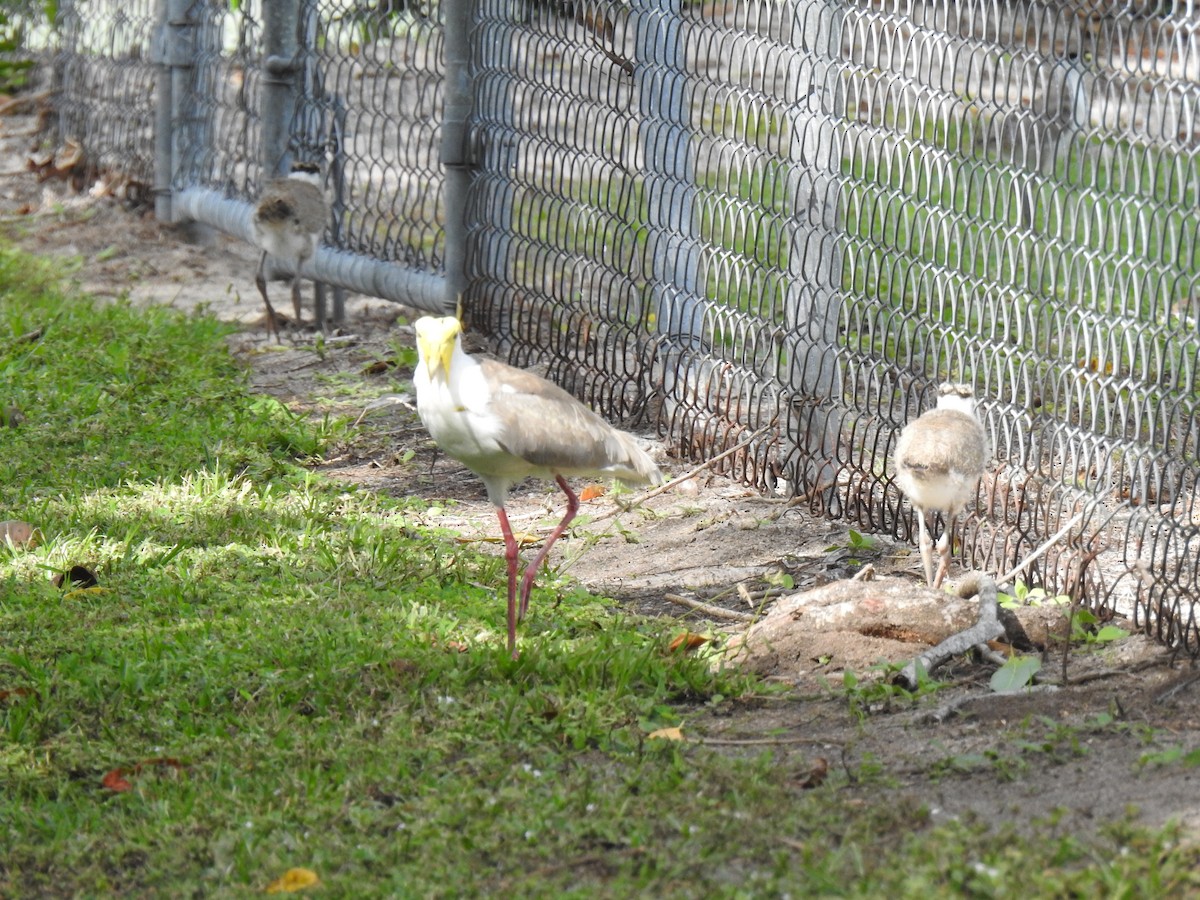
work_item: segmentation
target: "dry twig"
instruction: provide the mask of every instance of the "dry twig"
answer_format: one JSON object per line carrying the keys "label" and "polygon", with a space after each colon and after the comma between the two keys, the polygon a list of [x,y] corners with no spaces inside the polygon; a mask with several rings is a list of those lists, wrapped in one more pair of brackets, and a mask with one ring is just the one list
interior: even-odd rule
{"label": "dry twig", "polygon": [[980,614],[976,624],[948,638],[909,662],[894,680],[911,691],[918,687],[920,672],[929,673],[948,659],[1003,635],[1005,630],[998,619],[997,585],[990,577],[977,575],[966,579],[958,586],[959,596],[965,598],[977,593],[979,597]]}
{"label": "dry twig", "polygon": [[1068,523],[1008,572],[996,578],[996,585],[1005,585],[1022,572],[1068,534],[1071,529],[1085,517],[1086,512],[1079,512]]}
{"label": "dry twig", "polygon": [[636,507],[713,467],[716,463],[749,447],[751,443],[774,429],[778,416],[766,426],[756,431],[743,441],[731,448],[711,458],[684,474],[637,496],[627,503],[618,504],[608,511],[590,518],[589,523],[597,522],[614,516],[628,508]]}
{"label": "dry twig", "polygon": [[846,742],[825,737],[792,736],[794,737],[760,738],[749,738],[745,739],[725,738],[686,737],[685,742],[713,745],[730,746],[754,746],[807,744],[844,747]]}
{"label": "dry twig", "polygon": [[736,610],[731,610],[672,593],[664,593],[664,599],[676,604],[701,612],[710,617],[732,621],[747,622],[755,620],[755,615]]}

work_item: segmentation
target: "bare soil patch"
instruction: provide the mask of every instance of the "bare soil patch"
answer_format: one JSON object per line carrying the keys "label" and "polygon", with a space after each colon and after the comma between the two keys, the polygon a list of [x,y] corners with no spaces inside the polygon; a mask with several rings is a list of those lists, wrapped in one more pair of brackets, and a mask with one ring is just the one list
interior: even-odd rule
{"label": "bare soil patch", "polygon": [[[796,687],[776,700],[736,701],[691,715],[683,732],[715,753],[775,754],[781,779],[804,780],[818,757],[848,774],[847,802],[907,802],[928,808],[935,821],[956,817],[1018,824],[1062,811],[1062,830],[1089,832],[1134,810],[1148,826],[1179,819],[1192,839],[1200,835],[1200,770],[1176,757],[1200,746],[1200,672],[1138,634],[1105,648],[1076,648],[1067,666],[1068,684],[1053,692],[998,696],[987,688],[992,667],[961,660],[937,673],[949,685],[914,705],[883,690],[840,691],[845,667],[866,679],[882,651],[872,636],[847,632],[821,656],[776,675]],[[64,182],[38,183],[25,164],[33,145],[31,117],[0,119],[0,221],[9,240],[32,253],[62,261],[62,269],[85,293],[188,310],[202,307],[242,328],[230,345],[247,367],[254,384],[297,410],[356,417],[363,411],[364,393],[344,386],[365,379],[371,392],[400,395],[399,403],[370,415],[320,466],[322,473],[384,493],[444,501],[440,522],[482,541],[496,536],[495,516],[481,484],[456,462],[436,452],[403,396],[410,388],[404,367],[375,365],[411,343],[411,332],[396,320],[407,311],[374,298],[350,297],[344,333],[319,340],[310,332],[296,330],[282,346],[270,342],[253,279],[257,250],[217,234],[199,242],[98,190],[76,193]],[[591,589],[613,597],[635,612],[663,617],[665,631],[730,631],[742,626],[682,608],[666,596],[682,593],[741,613],[770,600],[783,574],[800,590],[849,577],[865,563],[920,585],[920,559],[914,548],[879,536],[871,547],[853,547],[848,526],[812,517],[803,509],[704,472],[635,508],[612,517],[613,498],[590,501],[584,514],[592,520],[560,543],[553,562]],[[562,508],[558,490],[532,482],[515,490],[509,509],[515,527],[537,528],[552,524]],[[675,477],[688,469],[662,448],[663,467]],[[884,772],[887,789],[859,776],[876,766]],[[1060,649],[1045,658],[1045,671],[1060,676]],[[304,292],[311,317],[311,285]]]}

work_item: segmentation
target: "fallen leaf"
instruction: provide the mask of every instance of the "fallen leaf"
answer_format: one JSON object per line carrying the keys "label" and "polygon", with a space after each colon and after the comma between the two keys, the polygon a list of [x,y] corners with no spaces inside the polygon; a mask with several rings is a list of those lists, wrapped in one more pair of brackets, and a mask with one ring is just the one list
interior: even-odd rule
{"label": "fallen leaf", "polygon": [[805,790],[812,789],[819,786],[825,781],[828,774],[828,761],[823,757],[815,757],[813,763],[806,775],[798,780],[798,786]]}
{"label": "fallen leaf", "polygon": [[315,872],[305,868],[291,868],[279,878],[269,884],[265,889],[265,893],[296,892],[319,884],[319,878]]}
{"label": "fallen leaf", "polygon": [[180,761],[174,758],[166,757],[157,757],[141,761],[131,768],[118,767],[111,770],[103,776],[102,781],[103,786],[115,792],[122,792],[131,790],[133,786],[126,776],[133,777],[150,768],[164,768],[180,773],[184,767]]}
{"label": "fallen leaf", "polygon": [[35,692],[31,689],[26,687],[18,687],[10,689],[0,689],[0,702],[4,702],[21,698],[32,696]]}
{"label": "fallen leaf", "polygon": [[602,497],[606,492],[604,486],[597,484],[587,484],[580,492],[579,497],[581,501],[588,501]]}
{"label": "fallen leaf", "polygon": [[132,785],[124,776],[128,774],[128,770],[121,768],[116,768],[111,770],[102,777],[102,785],[106,788],[115,792],[122,792],[132,790]]}
{"label": "fallen leaf", "polygon": [[703,635],[689,632],[683,632],[674,638],[669,645],[669,650],[673,652],[681,648],[686,652],[690,652],[708,643],[711,639]]}
{"label": "fallen leaf", "polygon": [[1014,657],[1017,653],[1016,649],[1010,644],[1006,642],[998,640],[990,640],[986,642],[988,648],[1008,658]]}
{"label": "fallen leaf", "polygon": [[377,360],[363,367],[360,371],[360,375],[376,375],[385,374],[387,371],[396,366],[396,360]]}
{"label": "fallen leaf", "polygon": [[648,739],[655,740],[655,739],[677,741],[684,741],[681,728],[677,726],[657,729],[648,734]]}
{"label": "fallen leaf", "polygon": [[388,661],[387,665],[394,674],[400,676],[409,676],[419,671],[419,667],[413,661],[405,659],[395,658]]}
{"label": "fallen leaf", "polygon": [[1001,694],[1018,692],[1028,687],[1039,670],[1042,664],[1040,658],[1033,656],[1013,656],[993,673],[990,680],[990,685],[993,691]]}

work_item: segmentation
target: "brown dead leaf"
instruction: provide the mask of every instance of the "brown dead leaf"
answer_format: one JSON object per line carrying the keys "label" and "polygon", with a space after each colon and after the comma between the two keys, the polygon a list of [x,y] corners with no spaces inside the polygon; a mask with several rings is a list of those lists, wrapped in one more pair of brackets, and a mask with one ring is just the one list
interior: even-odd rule
{"label": "brown dead leaf", "polygon": [[39,181],[44,181],[53,178],[69,178],[81,184],[81,179],[86,169],[86,153],[82,145],[76,140],[68,139],[57,150],[30,156],[27,160],[27,168],[36,174]]}
{"label": "brown dead leaf", "polygon": [[813,761],[812,765],[807,773],[798,780],[798,786],[803,790],[813,789],[821,785],[826,780],[828,773],[828,760],[823,757],[816,757]]}
{"label": "brown dead leaf", "polygon": [[360,375],[379,375],[384,374],[396,366],[396,360],[376,360],[363,367],[360,371]]}
{"label": "brown dead leaf", "polygon": [[388,661],[387,666],[396,676],[409,676],[417,673],[420,670],[416,663],[406,659],[395,658]]}
{"label": "brown dead leaf", "polygon": [[143,760],[131,768],[119,767],[111,770],[103,776],[102,781],[103,786],[115,792],[122,792],[131,790],[134,785],[127,779],[138,775],[147,770],[160,769],[175,774],[182,772],[184,768],[183,764],[177,759],[169,757],[160,757]]}
{"label": "brown dead leaf", "polygon": [[19,687],[10,689],[0,689],[0,704],[8,701],[33,696],[34,692],[31,688],[25,687]]}
{"label": "brown dead leaf", "polygon": [[683,632],[675,637],[669,645],[669,650],[673,652],[682,648],[684,652],[691,652],[709,642],[711,639],[703,635],[689,632]]}
{"label": "brown dead leaf", "polygon": [[57,174],[64,174],[78,166],[84,161],[85,156],[83,148],[78,141],[68,138],[56,154],[54,162],[57,170]]}
{"label": "brown dead leaf", "polygon": [[606,492],[604,486],[599,484],[587,484],[580,492],[579,496],[581,501],[589,501],[604,496]]}
{"label": "brown dead leaf", "polygon": [[659,740],[682,741],[684,740],[682,733],[681,727],[676,726],[657,729],[648,734],[647,738],[651,740]]}
{"label": "brown dead leaf", "polygon": [[320,884],[320,879],[314,871],[304,868],[293,868],[288,870],[280,877],[272,882],[265,888],[265,892],[271,894],[283,892],[296,892]]}
{"label": "brown dead leaf", "polygon": [[989,649],[1001,654],[1008,658],[1015,656],[1017,652],[1013,646],[1006,642],[998,640],[990,640],[986,642]]}
{"label": "brown dead leaf", "polygon": [[102,779],[102,785],[109,790],[116,792],[122,792],[132,790],[132,785],[124,776],[129,773],[129,770],[122,768],[114,768],[104,775]]}

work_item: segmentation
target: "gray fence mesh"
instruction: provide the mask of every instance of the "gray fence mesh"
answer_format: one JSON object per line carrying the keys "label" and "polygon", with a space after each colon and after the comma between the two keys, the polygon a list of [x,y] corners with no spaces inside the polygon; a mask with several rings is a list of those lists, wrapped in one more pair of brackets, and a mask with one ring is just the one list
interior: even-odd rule
{"label": "gray fence mesh", "polygon": [[519,363],[538,357],[577,393],[622,415],[657,397],[664,429],[683,455],[701,459],[750,438],[726,466],[733,476],[807,497],[816,510],[910,538],[915,524],[887,472],[897,433],[943,379],[971,381],[980,395],[997,460],[963,534],[962,555],[971,564],[1004,570],[1072,520],[1071,538],[1023,576],[1085,597],[1099,608],[1122,602],[1165,640],[1198,649],[1192,598],[1196,595],[1197,212],[1197,41],[1195,20],[1162,7],[1092,4],[730,2],[683,5],[584,3],[531,6],[483,0],[477,31],[480,160],[472,307],[478,323]]}
{"label": "gray fence mesh", "polygon": [[[384,3],[373,5],[348,2],[301,4],[294,99],[287,156],[326,164],[335,210],[326,241],[340,249],[417,269],[440,270],[444,240],[441,205],[442,171],[437,157],[442,97],[440,9]],[[264,65],[263,2],[242,3],[233,8],[223,3],[198,2],[191,11],[196,36],[195,78],[191,98],[196,112],[188,124],[184,163],[176,177],[177,186],[198,184],[223,190],[231,196],[252,201],[264,180],[286,167],[287,159],[268,159],[261,142],[260,96],[263,81],[275,77]],[[291,71],[277,77],[293,79]]]}
{"label": "gray fence mesh", "polygon": [[133,0],[120,4],[89,4],[69,1],[60,3],[55,28],[52,32],[43,6],[35,3],[13,3],[13,8],[20,9],[25,33],[39,57],[50,62],[37,81],[56,91],[57,131],[61,137],[77,142],[83,154],[83,168],[89,172],[113,171],[122,173],[128,181],[127,195],[138,202],[148,200],[154,169],[155,71],[148,61],[155,11],[155,0]]}
{"label": "gray fence mesh", "polygon": [[[1166,643],[1200,653],[1197,576],[1200,319],[1197,194],[1200,189],[1200,26],[1189,5],[1166,3],[901,2],[476,0],[470,35],[474,106],[469,133],[467,316],[512,362],[535,365],[612,416],[653,420],[681,456],[697,460],[739,446],[721,467],[746,483],[803,497],[814,510],[909,540],[916,524],[889,475],[898,430],[928,404],[941,379],[973,383],[996,453],[957,551],[965,563],[1003,571],[1066,525],[1069,536],[1023,574],[1024,581],[1077,595],[1099,611],[1120,606]],[[338,199],[327,243],[422,273],[446,267],[441,141],[448,6],[379,2],[305,3],[296,33],[302,49],[289,73],[266,64],[261,3],[193,3],[196,54],[188,82],[192,113],[171,124],[184,148],[175,186],[203,185],[249,201],[276,160],[265,159],[260,98],[271,79],[295,78],[288,155],[324,158]],[[149,8],[100,2],[64,5],[58,53],[60,123],[114,166],[147,168],[155,68],[147,60]]]}

